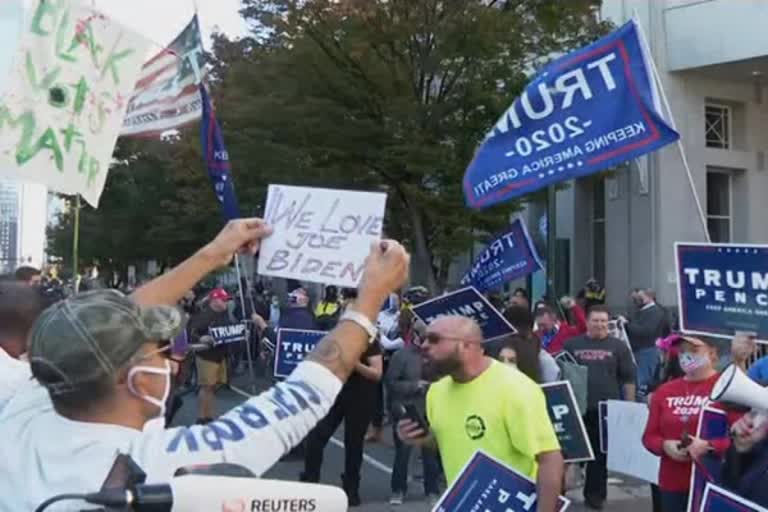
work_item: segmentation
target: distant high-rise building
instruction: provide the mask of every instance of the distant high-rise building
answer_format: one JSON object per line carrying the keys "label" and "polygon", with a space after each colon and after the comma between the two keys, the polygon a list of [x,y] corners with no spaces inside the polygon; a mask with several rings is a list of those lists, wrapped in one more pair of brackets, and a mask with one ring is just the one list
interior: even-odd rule
{"label": "distant high-rise building", "polygon": [[4,181],[0,181],[0,273],[6,273],[14,270],[17,265],[19,257],[19,197],[20,185],[14,182]]}
{"label": "distant high-rise building", "polygon": [[44,185],[22,183],[0,179],[0,273],[7,273],[12,272],[21,265],[28,265],[40,267],[44,264],[45,256],[46,227],[48,215],[48,194],[47,189]]}

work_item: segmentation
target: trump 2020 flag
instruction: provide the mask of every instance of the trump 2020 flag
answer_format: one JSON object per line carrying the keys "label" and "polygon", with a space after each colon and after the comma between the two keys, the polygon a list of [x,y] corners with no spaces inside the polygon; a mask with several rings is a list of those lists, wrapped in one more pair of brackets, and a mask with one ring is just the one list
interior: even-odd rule
{"label": "trump 2020 flag", "polygon": [[508,231],[491,242],[486,249],[482,251],[461,281],[462,286],[473,286],[481,293],[497,289],[507,282],[527,275],[542,269],[541,262],[522,219],[518,218],[513,221]]}
{"label": "trump 2020 flag", "polygon": [[217,198],[221,206],[223,215],[226,221],[239,218],[240,214],[231,173],[231,168],[228,153],[224,145],[222,133],[218,123],[207,91],[204,85],[200,84],[199,88],[203,107],[203,112],[201,126],[201,140],[203,153],[207,166],[209,176]]}
{"label": "trump 2020 flag", "polygon": [[544,68],[526,88],[523,93],[502,116],[486,137],[466,171],[463,184],[466,202],[470,207],[479,209],[512,199],[559,182],[591,174],[654,151],[677,140],[680,136],[667,123],[662,114],[648,53],[643,43],[639,25],[633,20],[617,30],[586,47],[559,58]]}

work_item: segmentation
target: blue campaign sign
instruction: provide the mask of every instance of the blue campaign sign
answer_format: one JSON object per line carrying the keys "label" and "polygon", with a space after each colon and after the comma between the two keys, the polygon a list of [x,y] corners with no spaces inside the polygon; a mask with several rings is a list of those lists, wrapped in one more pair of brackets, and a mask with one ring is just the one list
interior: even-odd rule
{"label": "blue campaign sign", "polygon": [[480,293],[498,289],[507,282],[524,277],[543,268],[537,252],[522,219],[516,218],[507,232],[495,239],[477,258],[468,272],[461,280],[461,284],[465,286],[474,286]]}
{"label": "blue campaign sign", "polygon": [[765,264],[768,253],[768,245],[676,243],[677,278],[681,328],[685,332],[731,338],[736,331],[749,331],[757,333],[758,339],[768,340],[768,269]]}
{"label": "blue campaign sign", "polygon": [[661,113],[659,98],[650,65],[646,46],[641,39],[640,28],[633,20],[590,45],[562,57],[549,64],[528,84],[523,93],[502,116],[486,137],[466,171],[463,184],[466,202],[470,207],[480,209],[521,196],[549,185],[587,175],[612,167],[658,149],[679,139],[679,135],[668,125]]}
{"label": "blue campaign sign", "polygon": [[[536,510],[537,495],[535,482],[499,461],[478,450],[453,483],[446,491],[433,509],[433,512],[468,512],[472,511],[493,512],[531,512]],[[561,496],[558,500],[557,512],[564,512],[570,504],[570,500]]]}
{"label": "blue campaign sign", "polygon": [[275,351],[274,364],[274,376],[280,378],[286,378],[304,358],[308,354],[313,350],[317,344],[327,333],[323,331],[288,329],[279,329],[277,335],[277,343]]}
{"label": "blue campaign sign", "polygon": [[218,346],[245,341],[246,327],[245,323],[237,323],[228,325],[214,326],[209,328],[209,335],[213,338],[214,342],[213,345]]}
{"label": "blue campaign sign", "polygon": [[488,300],[473,287],[468,287],[425,302],[413,307],[413,313],[427,325],[441,316],[464,316],[474,319],[480,326],[483,332],[484,341],[491,341],[517,332],[514,328]]}
{"label": "blue campaign sign", "polygon": [[[722,459],[715,454],[705,454],[693,466],[689,493],[688,512],[698,512],[703,499],[705,489],[708,483],[718,482],[721,477]],[[727,438],[729,434],[729,427],[726,412],[707,406],[702,409],[696,434],[698,438],[707,441]]]}
{"label": "blue campaign sign", "polygon": [[594,460],[594,453],[570,383],[566,381],[561,381],[541,385],[546,398],[548,412],[555,432],[558,438],[565,462],[581,462]]}
{"label": "blue campaign sign", "polygon": [[696,512],[768,512],[768,509],[750,501],[745,499],[738,495],[713,484],[709,483],[705,489],[701,508]]}

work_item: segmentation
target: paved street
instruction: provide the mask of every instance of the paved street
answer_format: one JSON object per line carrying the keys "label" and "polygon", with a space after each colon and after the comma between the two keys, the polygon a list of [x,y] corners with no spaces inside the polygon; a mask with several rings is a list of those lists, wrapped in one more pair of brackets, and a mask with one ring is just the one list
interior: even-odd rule
{"label": "paved street", "polygon": [[[392,433],[390,427],[384,444],[367,444],[365,451],[365,457],[361,479],[361,497],[364,504],[359,510],[363,512],[377,512],[394,510],[388,505],[389,491],[389,482],[394,451],[392,445]],[[613,478],[609,487],[609,498],[605,508],[605,512],[645,512],[651,509],[649,485],[636,482],[632,483]],[[326,449],[323,470],[323,483],[339,486],[339,476],[343,471],[343,431],[340,430]],[[302,460],[284,460],[277,464],[265,477],[284,480],[296,480],[303,466]],[[429,507],[421,497],[418,481],[412,483],[412,493],[405,505],[396,509],[403,512],[429,512]],[[216,396],[220,414],[245,400],[245,396],[233,390],[221,389]],[[196,398],[194,394],[189,394],[184,397],[185,403],[175,420],[175,424],[192,424],[196,417]],[[567,495],[573,500],[572,511],[581,511],[586,510],[581,501],[580,491],[576,490]],[[420,474],[420,467],[414,462],[412,474],[417,478]],[[264,381],[259,383],[259,388],[263,389],[268,384]]]}

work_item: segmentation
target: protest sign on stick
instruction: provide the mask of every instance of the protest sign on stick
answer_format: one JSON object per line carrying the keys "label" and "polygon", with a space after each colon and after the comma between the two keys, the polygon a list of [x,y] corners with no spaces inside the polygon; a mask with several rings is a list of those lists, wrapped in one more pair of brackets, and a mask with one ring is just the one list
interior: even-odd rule
{"label": "protest sign on stick", "polygon": [[514,220],[505,233],[491,242],[486,249],[481,252],[460,282],[465,286],[474,286],[480,293],[498,289],[508,282],[528,275],[543,268],[537,252],[522,219],[518,217]]}
{"label": "protest sign on stick", "polygon": [[[432,512],[464,512],[471,511],[494,512],[532,512],[536,510],[537,497],[536,486],[534,481],[498,460],[481,451],[477,451],[434,507]],[[570,499],[559,496],[556,512],[564,512],[570,506]]]}
{"label": "protest sign on stick", "polygon": [[649,415],[648,406],[644,404],[614,400],[608,400],[607,428],[609,435],[607,441],[607,466],[609,470],[644,480],[651,483],[657,483],[660,463],[660,458],[647,451],[642,442],[642,437]]}
{"label": "protest sign on stick", "polygon": [[768,512],[768,509],[748,500],[736,494],[711,483],[708,483],[704,491],[701,506],[696,512]]}
{"label": "protest sign on stick", "polygon": [[441,316],[463,316],[474,319],[481,328],[485,342],[493,340],[516,333],[515,329],[491,303],[473,287],[468,287],[419,304],[413,308],[413,313],[427,325]]}
{"label": "protest sign on stick", "polygon": [[768,252],[768,245],[680,243],[676,243],[677,282],[680,324],[683,331],[688,333],[730,338],[738,331],[754,332],[760,340],[768,341],[768,274],[765,263]]}
{"label": "protest sign on stick", "polygon": [[594,454],[576,399],[569,381],[560,381],[540,385],[546,398],[548,412],[555,432],[559,441],[565,462],[581,462],[594,460]]}
{"label": "protest sign on stick", "polygon": [[[688,505],[688,512],[694,512],[698,511],[703,498],[707,483],[720,480],[722,460],[719,456],[711,453],[702,456],[692,467]],[[700,439],[707,441],[727,438],[729,434],[728,416],[724,411],[706,405],[700,412],[696,435]]]}
{"label": "protest sign on stick", "polygon": [[364,262],[370,250],[371,243],[381,238],[387,194],[277,185],[269,185],[265,219],[274,229],[274,234],[262,241],[258,267],[259,274],[277,277],[330,284],[345,287],[356,287],[362,275]]}
{"label": "protest sign on stick", "polygon": [[323,331],[288,329],[279,329],[277,335],[277,342],[275,351],[273,375],[278,378],[286,378],[304,358],[308,354],[312,351],[319,342],[327,333]]}
{"label": "protest sign on stick", "polygon": [[107,175],[113,151],[127,106],[127,101],[149,46],[148,41],[92,8],[74,0],[36,2],[25,23],[21,40],[6,87],[0,96],[0,175],[18,180],[41,183],[61,193],[80,194],[93,206],[97,206]]}
{"label": "protest sign on stick", "polygon": [[234,323],[218,326],[213,326],[209,328],[209,334],[214,340],[213,346],[227,345],[227,344],[243,342],[245,341],[246,327],[245,323]]}

